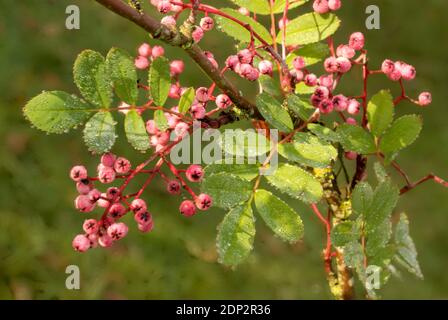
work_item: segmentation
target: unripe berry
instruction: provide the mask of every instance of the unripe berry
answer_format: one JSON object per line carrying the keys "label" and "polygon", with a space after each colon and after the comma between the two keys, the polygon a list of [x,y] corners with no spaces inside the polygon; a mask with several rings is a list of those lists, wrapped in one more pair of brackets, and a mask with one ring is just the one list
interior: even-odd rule
{"label": "unripe berry", "polygon": [[197,208],[202,211],[206,211],[207,210],[212,206],[213,202],[212,198],[207,194],[200,194],[200,195],[196,197],[195,202]]}
{"label": "unripe berry", "polygon": [[311,73],[305,76],[304,81],[305,85],[312,87],[317,85],[318,80],[316,75]]}
{"label": "unripe berry", "polygon": [[209,100],[209,96],[208,89],[209,88],[201,87],[196,90],[196,100],[199,102],[204,103],[208,101]]}
{"label": "unripe berry", "polygon": [[138,224],[145,225],[152,223],[152,215],[147,211],[143,211],[145,212],[139,212],[134,215],[134,219]]}
{"label": "unripe berry", "polygon": [[188,217],[190,217],[196,214],[196,208],[194,203],[190,200],[184,200],[181,204],[179,208],[180,213],[185,216]]}
{"label": "unripe berry", "polygon": [[388,74],[392,73],[395,69],[395,63],[392,61],[388,59],[387,59],[383,61],[381,68],[382,72],[387,75]]}
{"label": "unripe berry", "polygon": [[147,206],[146,202],[142,199],[134,199],[131,203],[130,208],[135,214],[140,213],[146,212],[147,210]]}
{"label": "unripe berry", "polygon": [[171,2],[168,0],[162,0],[158,3],[157,7],[158,11],[163,14],[165,14],[171,11],[172,7]]}
{"label": "unripe berry", "polygon": [[151,54],[153,59],[155,59],[164,55],[165,53],[165,51],[163,47],[159,46],[155,46],[152,48],[152,52]]}
{"label": "unripe berry", "polygon": [[344,153],[346,159],[351,160],[356,160],[357,156],[357,153],[352,151],[347,151],[349,152],[345,152],[345,155]]}
{"label": "unripe berry", "polygon": [[199,165],[193,165],[189,166],[185,173],[188,180],[192,182],[200,182],[204,176],[204,172],[203,168]]}
{"label": "unripe berry", "polygon": [[106,184],[112,183],[115,179],[116,178],[116,174],[113,168],[104,166],[100,168],[100,169],[98,172],[98,178],[101,183]]}
{"label": "unripe berry", "polygon": [[177,76],[183,73],[184,71],[185,64],[184,63],[182,60],[173,60],[170,64],[170,70],[171,76]]}
{"label": "unripe berry", "polygon": [[146,224],[138,224],[138,228],[140,232],[146,233],[151,232],[154,226],[154,222],[152,220],[150,223]]}
{"label": "unripe berry", "polygon": [[354,49],[347,45],[339,45],[336,51],[336,55],[339,57],[344,57],[348,59],[352,59],[355,55],[356,53]]}
{"label": "unripe berry", "polygon": [[419,104],[422,106],[427,106],[431,104],[432,102],[432,96],[430,92],[423,92],[419,95],[418,100]]}
{"label": "unripe berry", "polygon": [[232,102],[229,97],[225,94],[221,94],[217,96],[215,101],[217,106],[221,109],[225,109],[229,107],[232,103]]}
{"label": "unripe berry", "polygon": [[85,233],[90,234],[94,234],[98,232],[99,228],[98,222],[94,219],[87,219],[89,220],[85,220],[83,224],[83,229]]}
{"label": "unripe berry", "polygon": [[206,113],[206,109],[200,104],[196,104],[191,107],[191,112],[192,116],[196,119],[202,119],[205,117]]}
{"label": "unripe berry", "polygon": [[331,100],[329,99],[323,99],[320,103],[318,108],[322,114],[327,114],[331,113],[334,109],[334,106]]}
{"label": "unripe berry", "polygon": [[328,5],[330,10],[335,11],[340,9],[342,5],[342,4],[341,0],[328,0]]}
{"label": "unripe berry", "polygon": [[253,52],[251,50],[247,49],[244,49],[238,52],[238,56],[240,63],[245,64],[251,64],[253,60],[254,56]]}
{"label": "unripe berry", "polygon": [[98,244],[102,247],[106,248],[111,247],[113,243],[113,239],[107,234],[102,234],[98,239]]}
{"label": "unripe berry", "polygon": [[114,168],[117,174],[125,174],[129,172],[131,168],[131,164],[129,160],[123,157],[118,157],[114,164]]}
{"label": "unripe berry", "polygon": [[159,131],[154,120],[148,120],[146,123],[146,128],[147,132],[151,135],[155,135],[160,132]]}
{"label": "unripe berry", "polygon": [[88,178],[88,176],[87,169],[83,166],[75,166],[71,169],[70,174],[70,178],[75,181],[77,182]]}
{"label": "unripe berry", "polygon": [[139,56],[145,57],[147,58],[151,56],[151,52],[152,50],[149,44],[145,43],[144,43],[138,48],[138,52]]}
{"label": "unripe berry", "polygon": [[349,100],[343,95],[337,95],[333,97],[332,102],[334,107],[336,111],[341,112],[345,111],[347,109]]}
{"label": "unripe berry", "polygon": [[115,223],[108,227],[107,230],[107,234],[115,241],[119,240],[123,238],[127,235],[128,231],[128,229],[127,225],[122,222],[118,222],[120,223]]}
{"label": "unripe berry", "polygon": [[79,252],[83,252],[87,251],[90,247],[90,241],[87,237],[87,236],[80,234],[75,237],[72,242],[72,246],[75,250]]}
{"label": "unripe berry", "polygon": [[363,48],[365,44],[365,38],[362,32],[356,32],[352,34],[351,35],[349,39],[349,46],[353,49],[358,51],[362,49],[364,49]]}
{"label": "unripe berry", "polygon": [[300,70],[304,68],[305,68],[306,64],[304,58],[299,56],[293,60],[293,66],[296,70]]}
{"label": "unripe berry", "polygon": [[196,43],[200,42],[204,35],[204,30],[200,27],[196,27],[192,34],[191,34],[194,41]]}
{"label": "unripe berry", "polygon": [[136,68],[142,70],[143,70],[149,67],[149,62],[148,58],[142,56],[138,56],[135,60],[134,63]]}
{"label": "unripe berry", "polygon": [[180,193],[181,187],[180,183],[176,180],[170,180],[167,184],[167,189],[168,193],[172,194],[173,195],[178,195]]}
{"label": "unripe berry", "polygon": [[201,19],[200,23],[200,27],[205,31],[209,31],[213,29],[214,25],[214,20],[211,18],[209,17],[205,17]]}
{"label": "unripe berry", "polygon": [[355,99],[353,99],[349,101],[347,108],[347,112],[352,115],[355,115],[359,113],[360,109],[360,103]]}
{"label": "unripe berry", "polygon": [[313,9],[316,13],[323,14],[328,13],[330,10],[328,2],[328,0],[315,0],[313,4]]}
{"label": "unripe berry", "polygon": [[107,167],[113,167],[116,159],[116,156],[112,153],[106,153],[102,155],[101,160],[101,164]]}
{"label": "unripe berry", "polygon": [[336,60],[337,67],[337,71],[341,73],[346,73],[351,70],[352,65],[350,60],[344,57],[338,57]]}
{"label": "unripe berry", "polygon": [[116,220],[122,217],[126,212],[126,208],[120,203],[115,203],[110,207],[109,212],[110,217],[111,217]]}
{"label": "unripe berry", "polygon": [[95,203],[92,203],[87,195],[80,195],[75,199],[74,204],[75,202],[75,208],[81,212],[87,213],[88,212],[92,212],[95,207]]}
{"label": "unripe berry", "polygon": [[85,180],[78,181],[76,184],[76,188],[79,194],[84,195],[89,193],[92,187],[92,186],[89,181],[90,180],[85,179]]}
{"label": "unripe berry", "polygon": [[413,66],[406,64],[401,68],[401,74],[403,79],[408,81],[413,80],[416,76],[416,70]]}
{"label": "unripe berry", "polygon": [[166,16],[161,19],[161,24],[169,28],[175,28],[176,26],[176,20],[174,16],[168,15],[170,16]]}
{"label": "unripe berry", "polygon": [[267,60],[263,60],[259,63],[258,68],[261,74],[263,74],[267,75],[272,76],[273,72],[273,65],[271,61]]}

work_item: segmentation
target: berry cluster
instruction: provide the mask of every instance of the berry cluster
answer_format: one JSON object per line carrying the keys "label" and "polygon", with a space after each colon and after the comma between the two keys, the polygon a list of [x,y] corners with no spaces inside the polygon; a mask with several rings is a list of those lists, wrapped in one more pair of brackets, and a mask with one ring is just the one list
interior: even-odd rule
{"label": "berry cluster", "polygon": [[316,13],[323,14],[327,13],[331,11],[335,11],[339,10],[342,6],[342,4],[341,0],[315,0],[313,4],[313,8]]}

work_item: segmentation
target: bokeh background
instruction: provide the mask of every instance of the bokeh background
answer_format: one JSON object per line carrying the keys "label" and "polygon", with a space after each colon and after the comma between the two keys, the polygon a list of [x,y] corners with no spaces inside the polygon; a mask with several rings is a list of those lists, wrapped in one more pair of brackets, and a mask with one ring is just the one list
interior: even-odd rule
{"label": "bokeh background", "polygon": [[[301,209],[306,231],[305,242],[292,246],[281,243],[258,220],[255,251],[247,262],[234,271],[216,263],[215,239],[217,226],[225,212],[215,209],[190,219],[182,219],[177,210],[179,200],[166,195],[162,183],[155,183],[147,193],[156,221],[156,228],[150,235],[141,235],[133,229],[129,236],[110,250],[93,250],[85,254],[74,253],[70,241],[80,230],[84,217],[73,209],[74,187],[68,177],[68,170],[74,164],[85,163],[93,170],[98,159],[89,155],[83,145],[80,130],[62,136],[48,135],[31,128],[22,115],[22,108],[27,100],[44,90],[56,89],[77,92],[72,80],[72,64],[79,52],[89,47],[105,54],[111,46],[120,46],[134,53],[139,43],[149,40],[146,33],[92,1],[80,0],[1,0],[0,6],[0,299],[102,299],[127,298],[150,299],[198,298],[303,299],[330,298],[320,256],[324,240],[321,226],[307,208]],[[448,99],[447,18],[448,4],[446,0],[369,1],[359,0],[344,0],[344,8],[338,14],[344,21],[336,37],[338,43],[346,40],[351,31],[364,31],[367,35],[367,47],[371,55],[371,65],[379,65],[384,58],[401,59],[416,66],[418,73],[417,80],[406,85],[410,95],[415,96],[422,90],[432,90],[435,103],[429,109],[420,109],[408,103],[401,105],[399,113],[419,113],[425,116],[424,131],[416,144],[402,153],[399,161],[415,180],[431,171],[448,178],[448,152],[447,103]],[[392,279],[381,295],[387,299],[448,298],[448,191],[431,182],[404,196],[397,211],[406,211],[411,219],[411,231],[417,246],[425,280],[421,281],[403,273],[403,279]],[[234,51],[231,40],[216,30],[206,35],[202,45],[215,53],[219,62]],[[381,10],[381,30],[365,31],[365,7],[370,4],[378,4]],[[70,291],[65,288],[65,267],[74,264],[81,268],[81,291]],[[81,29],[76,31],[65,30],[65,7],[75,3],[81,10]],[[204,85],[205,77],[187,58],[187,71],[182,78],[186,85]],[[143,157],[131,150],[121,135],[120,142],[113,151],[136,162]],[[391,86],[381,75],[371,85],[371,92]],[[343,85],[354,92],[359,88],[359,76],[353,76]],[[169,58],[186,58],[180,49],[166,48]],[[310,4],[291,13],[291,17],[310,9]],[[253,95],[254,89],[241,82],[241,88]],[[214,5],[228,5],[227,1],[213,0]]]}

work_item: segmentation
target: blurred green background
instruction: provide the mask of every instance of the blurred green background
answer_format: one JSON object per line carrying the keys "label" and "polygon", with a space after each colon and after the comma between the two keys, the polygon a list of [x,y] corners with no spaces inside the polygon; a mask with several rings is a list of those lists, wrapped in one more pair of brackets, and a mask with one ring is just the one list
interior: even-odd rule
{"label": "blurred green background", "polygon": [[[305,242],[292,246],[281,243],[258,220],[255,251],[247,262],[234,271],[225,268],[216,262],[215,241],[216,227],[225,213],[218,209],[185,220],[177,212],[179,200],[166,196],[162,183],[155,183],[146,194],[156,220],[156,229],[149,235],[141,235],[133,225],[129,236],[110,250],[93,250],[85,254],[74,253],[70,241],[80,230],[84,217],[74,210],[75,189],[68,177],[68,170],[73,164],[84,163],[93,171],[98,158],[89,155],[83,145],[80,130],[62,136],[48,135],[31,128],[22,115],[22,108],[27,100],[44,90],[62,90],[77,92],[72,80],[72,64],[79,52],[89,47],[105,54],[111,46],[120,46],[131,52],[148,37],[143,31],[90,0],[2,0],[0,6],[0,299],[53,299],[136,298],[145,299],[194,298],[303,299],[330,298],[320,257],[324,240],[321,226],[308,209],[301,209],[306,231]],[[429,109],[420,109],[408,103],[400,105],[400,113],[422,113],[425,118],[424,132],[417,143],[402,153],[399,161],[415,180],[432,170],[443,177],[448,177],[448,131],[446,123],[448,116],[448,99],[447,18],[448,2],[444,0],[373,1],[344,0],[344,7],[338,14],[344,22],[336,37],[337,43],[345,41],[352,31],[365,31],[372,65],[377,67],[384,58],[401,59],[414,65],[418,71],[417,80],[407,84],[410,95],[415,96],[422,90],[433,91],[434,103]],[[448,209],[448,191],[431,182],[403,197],[398,210],[406,211],[411,219],[411,230],[418,249],[425,280],[421,281],[405,274],[402,279],[392,279],[382,293],[385,299],[448,298]],[[220,62],[234,51],[231,40],[214,30],[204,38],[202,46],[214,52]],[[377,4],[381,10],[381,30],[366,31],[364,26],[366,5]],[[70,291],[65,288],[65,268],[73,263],[81,268],[81,291]],[[81,8],[81,30],[65,30],[65,7],[74,3]],[[204,75],[187,59],[187,70],[182,79],[186,85],[204,85]],[[136,162],[141,158],[121,139],[113,151]],[[384,77],[380,76],[372,83],[371,92],[391,86]],[[346,80],[345,89],[359,91],[359,75]],[[167,56],[171,58],[186,58],[180,49],[167,48]],[[292,17],[310,9],[309,5],[291,13]],[[227,1],[209,1],[218,6]],[[247,88],[252,94],[255,88]]]}

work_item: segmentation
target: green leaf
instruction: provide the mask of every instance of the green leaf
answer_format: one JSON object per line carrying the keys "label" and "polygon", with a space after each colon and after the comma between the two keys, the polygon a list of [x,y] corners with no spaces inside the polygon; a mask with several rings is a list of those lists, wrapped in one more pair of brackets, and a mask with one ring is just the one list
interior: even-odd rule
{"label": "green leaf", "polygon": [[388,175],[385,168],[384,167],[380,162],[375,162],[374,164],[374,168],[375,174],[379,183],[381,183],[385,181],[388,177]]}
{"label": "green leaf", "polygon": [[37,128],[46,132],[59,134],[67,132],[71,129],[85,122],[88,118],[90,114],[89,108],[90,106],[76,96],[60,91],[52,91],[50,92],[44,92],[30,100],[23,109],[25,117]]}
{"label": "green leaf", "polygon": [[264,135],[260,134],[254,130],[245,130],[238,129],[234,130],[226,130],[221,136],[218,142],[221,148],[226,154],[238,157],[242,157],[253,158],[265,154],[271,150],[270,142]]}
{"label": "green leaf", "polygon": [[280,144],[278,146],[278,152],[284,157],[290,161],[296,162],[304,166],[315,167],[326,167],[331,164],[332,161],[336,159],[338,154],[336,149],[331,145],[321,141],[318,138],[307,133],[297,133],[294,138],[294,142],[290,143]]}
{"label": "green leaf", "polygon": [[258,80],[263,92],[265,92],[272,96],[276,97],[280,97],[282,96],[282,92],[278,81],[272,77],[271,77],[267,75],[260,75],[259,79]]}
{"label": "green leaf", "polygon": [[260,189],[255,192],[255,201],[256,209],[270,229],[281,239],[292,243],[298,241],[303,237],[304,229],[302,221],[299,215],[289,206],[283,201],[268,191]]}
{"label": "green leaf", "polygon": [[209,165],[204,168],[206,177],[215,174],[222,173],[226,173],[234,175],[245,180],[251,181],[256,178],[259,174],[259,166],[255,164],[232,164],[218,163],[214,163]]}
{"label": "green leaf", "polygon": [[316,89],[316,86],[308,86],[303,82],[298,83],[295,88],[295,93],[299,95],[310,95],[314,93]]}
{"label": "green leaf", "polygon": [[169,94],[169,92],[171,85],[170,68],[168,59],[164,57],[158,57],[153,61],[150,69],[149,82],[151,96],[154,101],[154,104],[158,106],[164,106]]}
{"label": "green leaf", "polygon": [[337,247],[343,247],[349,243],[357,240],[360,238],[361,234],[360,228],[357,222],[350,221],[346,221],[336,225],[332,230],[331,235],[331,240],[333,245]]}
{"label": "green leaf", "polygon": [[336,132],[341,137],[340,141],[342,145],[346,151],[353,151],[362,154],[368,154],[376,152],[376,148],[374,138],[372,135],[361,127],[360,126],[347,124],[344,123],[338,127]]}
{"label": "green leaf", "polygon": [[[308,13],[290,21],[287,27],[285,41],[287,45],[305,45],[321,41],[334,34],[339,27],[341,21],[333,14],[329,14],[321,15],[314,13]],[[282,43],[283,32],[280,30],[277,36],[277,42]]]}
{"label": "green leaf", "polygon": [[164,131],[169,128],[168,121],[163,111],[164,110],[156,110],[154,113],[154,119],[156,126],[159,130]]}
{"label": "green leaf", "polygon": [[180,99],[179,106],[179,113],[185,114],[190,108],[194,100],[195,96],[195,91],[193,87],[190,87],[184,92]]}
{"label": "green leaf", "polygon": [[136,105],[138,98],[137,78],[137,74],[132,56],[124,50],[119,48],[112,48],[109,52],[106,58],[107,71],[111,77],[114,85],[115,92],[120,99],[130,105]]}
{"label": "green leaf", "polygon": [[[271,11],[270,8],[269,1],[263,0],[230,0],[234,3],[240,7],[243,7],[254,13],[262,15],[269,15]],[[273,13],[277,14],[278,13],[283,13],[286,4],[286,0],[276,0],[273,9]],[[302,5],[309,0],[300,0],[302,1],[297,1],[289,4],[289,10]]]}
{"label": "green leaf", "polygon": [[363,213],[366,225],[366,229],[367,231],[376,229],[383,223],[385,219],[390,219],[392,212],[396,205],[399,197],[399,189],[389,179],[384,182],[378,185],[373,195],[371,203],[368,209]]}
{"label": "green leaf", "polygon": [[362,270],[363,268],[364,255],[362,246],[361,245],[358,241],[354,241],[349,243],[344,247],[344,260],[347,265],[348,266],[357,270],[358,272]]}
{"label": "green leaf", "polygon": [[317,203],[322,198],[323,190],[321,185],[314,176],[299,167],[287,164],[282,164],[276,170],[273,175],[267,175],[265,176],[269,183],[275,187],[280,191],[289,195],[294,198],[300,199],[308,203]]}
{"label": "green leaf", "polygon": [[415,115],[406,115],[396,120],[392,125],[386,132],[382,138],[380,144],[380,150],[386,154],[390,154],[398,151],[412,144],[418,137],[422,129],[422,120],[419,116]]}
{"label": "green leaf", "polygon": [[328,45],[320,42],[312,43],[313,44],[306,45],[290,53],[286,58],[286,62],[290,68],[293,68],[293,61],[296,57],[300,56],[300,57],[304,58],[306,66],[308,67],[317,63],[321,61],[330,55],[330,51],[329,50]]}
{"label": "green leaf", "polygon": [[205,178],[201,186],[201,191],[210,195],[213,199],[215,206],[226,209],[229,209],[239,204],[248,200],[252,193],[252,183],[248,181],[231,174],[225,173],[217,173],[219,174],[214,174]]}
{"label": "green leaf", "polygon": [[145,151],[150,148],[149,137],[145,125],[144,121],[140,115],[138,114],[136,110],[130,110],[126,115],[125,119],[125,123],[124,125],[127,138],[129,142],[136,150],[141,151]]}
{"label": "green leaf", "polygon": [[361,182],[356,185],[351,197],[352,204],[352,208],[353,212],[359,215],[364,215],[370,207],[372,202],[373,196],[373,190],[371,186],[366,182]]}
{"label": "green leaf", "polygon": [[85,50],[79,54],[75,62],[73,71],[74,77],[74,81],[85,99],[96,106],[103,108],[107,108],[111,106],[113,96],[112,87],[112,81],[110,75],[107,71],[104,57],[100,53],[90,50]]}
{"label": "green leaf", "polygon": [[96,154],[102,154],[110,151],[114,144],[116,140],[116,136],[115,129],[116,124],[111,113],[101,111],[92,116],[90,120],[86,124],[84,130],[84,140],[88,150]]}
{"label": "green leaf", "polygon": [[258,109],[267,122],[277,129],[283,132],[291,132],[294,128],[292,120],[289,114],[275,98],[266,93],[263,93],[257,96],[256,103]]}
{"label": "green leaf", "polygon": [[338,142],[342,139],[341,138],[337,133],[329,128],[326,127],[319,124],[310,123],[307,127],[311,132],[323,140],[331,142]]}
{"label": "green leaf", "polygon": [[316,110],[317,109],[313,106],[307,101],[301,99],[296,95],[293,94],[289,95],[286,101],[287,101],[287,105],[288,109],[292,111],[294,113],[304,121],[308,121],[313,114],[314,114]]}
{"label": "green leaf", "polygon": [[256,231],[255,226],[255,221],[250,204],[246,203],[236,207],[229,212],[227,214],[218,228],[217,243],[217,249],[219,257],[219,262],[228,266],[236,266],[245,260],[249,255],[253,248],[253,244]]}
{"label": "green leaf", "polygon": [[[219,29],[235,39],[244,42],[249,43],[251,38],[251,34],[247,29],[235,22],[225,17],[220,16],[216,16],[216,21]],[[225,9],[221,9],[222,12],[235,18],[244,23],[249,25],[262,39],[268,43],[272,43],[272,38],[269,32],[263,25],[256,21],[251,17],[243,15],[236,10],[228,8],[223,8]],[[255,43],[260,44],[260,40],[255,40]]]}
{"label": "green leaf", "polygon": [[366,243],[366,252],[368,256],[374,256],[386,246],[390,239],[392,234],[392,223],[390,217],[388,217],[381,223],[375,228],[369,228],[366,233],[367,240]]}
{"label": "green leaf", "polygon": [[367,111],[367,115],[369,122],[371,132],[377,137],[380,137],[384,132],[390,125],[393,119],[394,113],[394,105],[393,98],[390,92],[386,90],[383,90],[378,93],[372,97],[368,104]]}
{"label": "green leaf", "polygon": [[398,248],[398,252],[395,259],[411,273],[422,279],[423,279],[423,275],[421,271],[420,266],[417,259],[417,251],[414,242],[410,236],[409,229],[409,222],[408,218],[406,214],[402,213],[400,216],[400,220],[397,225],[395,231],[395,242]]}

